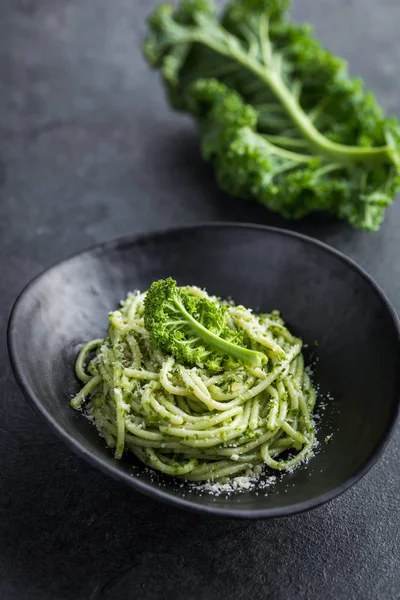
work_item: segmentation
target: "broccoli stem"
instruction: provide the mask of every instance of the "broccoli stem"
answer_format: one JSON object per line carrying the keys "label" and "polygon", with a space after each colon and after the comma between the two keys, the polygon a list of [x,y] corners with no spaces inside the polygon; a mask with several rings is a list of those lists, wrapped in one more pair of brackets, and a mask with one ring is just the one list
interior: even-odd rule
{"label": "broccoli stem", "polygon": [[260,62],[238,45],[237,39],[227,31],[223,30],[223,43],[204,34],[201,30],[194,28],[184,41],[196,42],[207,46],[214,51],[231,59],[233,57],[243,66],[251,71],[267,85],[275,95],[302,135],[315,149],[320,154],[333,159],[337,162],[345,163],[362,162],[392,162],[396,167],[400,167],[400,154],[396,148],[391,146],[371,147],[363,147],[346,145],[333,142],[319,132],[302,108],[297,100],[276,71],[270,67]]}
{"label": "broccoli stem", "polygon": [[227,355],[236,358],[253,367],[259,367],[268,361],[267,356],[260,352],[247,349],[222,339],[217,335],[211,332],[200,323],[189,313],[178,299],[174,299],[173,302],[192,329],[207,345],[212,347],[218,352],[223,355]]}

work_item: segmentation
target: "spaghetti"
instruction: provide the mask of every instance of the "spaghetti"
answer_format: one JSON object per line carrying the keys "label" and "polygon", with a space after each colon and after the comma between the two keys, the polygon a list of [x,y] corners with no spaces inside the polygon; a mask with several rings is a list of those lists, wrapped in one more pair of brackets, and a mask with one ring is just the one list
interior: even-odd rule
{"label": "spaghetti", "polygon": [[[125,451],[130,451],[149,467],[166,474],[194,481],[223,480],[250,470],[260,471],[263,464],[275,470],[286,470],[299,464],[311,455],[315,442],[315,432],[312,417],[316,395],[304,365],[301,340],[293,337],[276,311],[270,314],[256,314],[242,306],[228,305],[227,312],[230,326],[243,332],[247,347],[264,353],[268,360],[260,368],[238,363],[219,373],[212,373],[203,368],[178,364],[174,359],[154,347],[144,326],[144,293],[130,293],[120,308],[109,315],[108,337],[90,341],[82,348],[76,361],[75,372],[84,386],[71,402],[72,408],[84,410],[114,453],[115,459],[121,459]],[[189,294],[220,302],[196,287],[187,287]]]}

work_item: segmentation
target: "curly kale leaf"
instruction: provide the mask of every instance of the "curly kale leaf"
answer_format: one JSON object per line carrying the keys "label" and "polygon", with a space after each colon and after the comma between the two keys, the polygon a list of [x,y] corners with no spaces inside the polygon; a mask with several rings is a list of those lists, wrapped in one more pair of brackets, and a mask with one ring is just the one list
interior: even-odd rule
{"label": "curly kale leaf", "polygon": [[219,183],[229,193],[258,200],[271,209],[291,218],[303,217],[311,212],[326,210],[348,221],[354,226],[376,231],[383,219],[385,207],[391,203],[400,185],[400,129],[396,119],[385,119],[373,95],[365,92],[361,80],[349,78],[345,62],[323,48],[308,26],[300,26],[287,20],[288,0],[232,0],[219,21],[213,2],[206,0],[183,0],[176,12],[170,5],[161,5],[149,19],[150,29],[145,45],[145,52],[150,64],[161,69],[172,107],[192,114],[198,120],[204,157],[213,163]]}
{"label": "curly kale leaf", "polygon": [[176,283],[172,278],[153,282],[146,295],[144,319],[145,327],[149,331],[152,344],[182,363],[207,368],[215,372],[221,370],[227,362],[236,364],[241,362],[254,366],[260,366],[268,360],[263,353],[251,350],[245,347],[243,335],[240,331],[230,328],[227,322],[227,307],[204,298],[198,298],[189,293],[185,288],[178,287]]}
{"label": "curly kale leaf", "polygon": [[203,157],[214,164],[218,182],[221,188],[235,196],[256,198],[271,210],[279,212],[288,218],[300,218],[312,212],[324,210],[333,212],[356,226],[362,226],[373,231],[381,220],[385,206],[389,203],[388,198],[398,183],[396,175],[387,172],[385,165],[377,164],[360,165],[328,161],[322,157],[305,154],[300,150],[289,150],[273,143],[257,131],[258,113],[252,106],[246,105],[238,94],[215,80],[198,80],[191,89],[191,110],[199,119]]}

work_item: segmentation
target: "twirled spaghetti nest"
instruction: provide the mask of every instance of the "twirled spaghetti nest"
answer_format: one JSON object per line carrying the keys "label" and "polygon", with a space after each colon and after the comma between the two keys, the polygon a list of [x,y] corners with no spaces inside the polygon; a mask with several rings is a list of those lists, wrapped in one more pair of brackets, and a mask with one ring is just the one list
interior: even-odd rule
{"label": "twirled spaghetti nest", "polygon": [[[301,340],[292,336],[277,312],[258,315],[241,306],[228,305],[228,316],[231,326],[243,331],[248,347],[266,354],[268,361],[262,368],[252,368],[242,364],[218,374],[213,374],[202,368],[182,365],[153,347],[144,325],[144,293],[129,294],[119,310],[111,313],[108,336],[103,340],[93,340],[83,347],[77,359],[76,372],[84,386],[71,403],[74,408],[79,408],[85,400],[84,409],[115,454],[115,458],[120,459],[125,450],[133,452],[143,463],[163,473],[194,481],[218,480],[259,468],[263,463],[272,469],[285,470],[298,464],[310,455],[315,442],[315,434],[312,416],[316,395],[304,366]],[[208,297],[205,292],[194,287],[186,289],[192,294]],[[86,367],[88,359],[94,350],[95,355]],[[279,456],[286,452],[285,460]]]}

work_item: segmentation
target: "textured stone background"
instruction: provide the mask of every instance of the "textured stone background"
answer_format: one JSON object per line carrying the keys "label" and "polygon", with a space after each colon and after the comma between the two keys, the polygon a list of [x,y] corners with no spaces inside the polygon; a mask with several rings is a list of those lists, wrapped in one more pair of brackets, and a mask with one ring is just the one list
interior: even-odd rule
{"label": "textured stone background", "polygon": [[[207,167],[200,161],[193,127],[185,117],[172,114],[166,106],[157,75],[149,71],[139,52],[145,16],[156,3],[152,0],[2,0],[0,7],[0,327],[3,334],[11,305],[24,283],[51,263],[91,244],[125,234],[203,220],[238,220],[282,225],[311,234],[343,250],[364,266],[381,284],[400,311],[400,203],[393,205],[379,234],[356,232],[334,220],[309,220],[293,225],[267,213],[262,207],[231,199],[218,191]],[[0,348],[0,597],[9,600],[115,600],[120,598],[198,600],[228,597],[236,600],[337,599],[384,600],[400,597],[399,481],[400,437],[397,433],[383,458],[358,485],[339,499],[307,514],[268,522],[211,521],[158,504],[128,490],[95,471],[64,448],[27,405],[12,378],[4,343]],[[400,117],[400,5],[397,0],[296,0],[295,17],[312,22],[324,43],[350,60],[352,73],[363,76],[368,86],[374,89],[386,110]]]}

